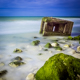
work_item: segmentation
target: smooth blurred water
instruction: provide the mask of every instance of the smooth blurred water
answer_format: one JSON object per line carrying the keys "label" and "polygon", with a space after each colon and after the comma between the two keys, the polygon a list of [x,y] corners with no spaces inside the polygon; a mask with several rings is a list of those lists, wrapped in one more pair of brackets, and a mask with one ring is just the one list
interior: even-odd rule
{"label": "smooth blurred water", "polygon": [[[11,34],[20,33],[33,32],[39,32],[40,28],[41,22],[42,17],[0,17],[0,34]],[[80,33],[80,18],[61,18],[60,16],[60,19],[63,19],[73,21],[74,23],[72,31],[72,35],[79,35]]]}

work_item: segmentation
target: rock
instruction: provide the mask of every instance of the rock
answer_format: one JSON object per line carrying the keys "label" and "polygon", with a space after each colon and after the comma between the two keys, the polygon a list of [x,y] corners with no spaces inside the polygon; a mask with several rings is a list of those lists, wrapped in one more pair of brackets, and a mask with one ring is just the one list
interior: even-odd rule
{"label": "rock", "polygon": [[26,80],[34,80],[34,73],[29,73],[27,77],[26,76]]}
{"label": "rock", "polygon": [[43,47],[50,48],[52,47],[50,43],[48,43]]}
{"label": "rock", "polygon": [[57,50],[60,51],[64,50],[59,46],[53,47]]}
{"label": "rock", "polygon": [[48,61],[46,61],[44,65],[38,70],[35,76],[36,80],[76,80],[77,78],[77,74],[79,74],[80,76],[80,59],[75,58],[69,55],[63,54],[64,53],[61,53],[57,54],[53,55],[55,56],[50,57]]}
{"label": "rock", "polygon": [[50,44],[54,47],[55,47],[59,45],[56,41],[55,43]]}
{"label": "rock", "polygon": [[41,42],[38,40],[35,41],[34,42],[33,40],[32,45],[34,45],[34,46],[39,44]]}
{"label": "rock", "polygon": [[48,51],[48,49],[44,49],[44,51]]}
{"label": "rock", "polygon": [[23,51],[20,49],[16,48],[14,51],[14,53],[21,53]]}
{"label": "rock", "polygon": [[0,77],[4,76],[7,72],[7,70],[2,70],[4,71],[0,71]]}
{"label": "rock", "polygon": [[33,38],[39,38],[35,36],[34,36]]}
{"label": "rock", "polygon": [[18,56],[16,57],[15,57],[13,61],[22,61],[22,58]]}
{"label": "rock", "polygon": [[77,52],[80,52],[80,46],[77,47]]}
{"label": "rock", "polygon": [[74,38],[72,36],[68,36],[68,40],[72,40]]}
{"label": "rock", "polygon": [[37,54],[40,55],[42,55],[42,53]]}
{"label": "rock", "polygon": [[71,46],[67,44],[64,45],[65,48],[69,48]]}
{"label": "rock", "polygon": [[26,63],[18,61],[14,61],[10,63],[9,62],[9,66],[13,67],[17,67],[25,64]]}
{"label": "rock", "polygon": [[2,61],[0,64],[0,66],[4,66],[5,65]]}
{"label": "rock", "polygon": [[80,40],[80,34],[79,36],[75,36],[75,37],[68,36],[68,40]]}

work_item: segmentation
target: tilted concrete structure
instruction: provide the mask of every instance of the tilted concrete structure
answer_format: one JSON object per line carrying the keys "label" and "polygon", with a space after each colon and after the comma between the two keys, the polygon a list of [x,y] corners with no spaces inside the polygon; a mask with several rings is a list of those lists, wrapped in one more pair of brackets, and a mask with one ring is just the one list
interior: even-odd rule
{"label": "tilted concrete structure", "polygon": [[40,33],[44,35],[42,36],[47,36],[52,35],[57,36],[55,35],[62,36],[67,36],[71,35],[71,33],[73,25],[74,22],[60,19],[55,18],[51,17],[44,17],[42,20],[41,24]]}

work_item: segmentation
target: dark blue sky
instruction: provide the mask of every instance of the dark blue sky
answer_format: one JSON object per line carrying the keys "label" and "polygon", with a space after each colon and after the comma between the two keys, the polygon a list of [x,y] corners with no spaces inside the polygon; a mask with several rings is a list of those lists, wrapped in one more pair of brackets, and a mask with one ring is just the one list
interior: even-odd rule
{"label": "dark blue sky", "polygon": [[80,0],[0,0],[0,16],[80,16]]}

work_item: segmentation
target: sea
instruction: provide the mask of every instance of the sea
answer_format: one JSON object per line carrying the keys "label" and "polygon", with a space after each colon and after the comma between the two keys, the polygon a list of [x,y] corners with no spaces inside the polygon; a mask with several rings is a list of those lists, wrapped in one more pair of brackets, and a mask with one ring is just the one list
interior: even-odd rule
{"label": "sea", "polygon": [[[5,74],[2,78],[4,79],[2,80],[26,80],[26,76],[30,73],[33,72],[35,73],[45,62],[49,57],[53,55],[54,54],[48,54],[48,52],[46,52],[46,53],[41,50],[43,48],[41,47],[45,45],[45,44],[53,39],[52,37],[44,37],[40,34],[39,33],[41,22],[41,21],[43,17],[37,16],[39,17],[0,17],[0,71],[5,70],[9,71],[8,72],[6,76]],[[74,23],[72,31],[71,36],[75,36],[80,35],[80,18],[76,17],[56,17],[54,18],[58,18],[66,20],[73,21]],[[10,67],[9,64],[12,60],[12,58],[13,60],[15,56],[16,57],[19,56],[23,58],[23,60],[26,64],[26,65],[16,68]],[[41,43],[40,44],[38,47],[36,45],[35,47],[31,45],[31,42],[35,40],[40,40]],[[22,50],[23,50],[23,52],[19,54],[13,53],[13,51],[17,48],[18,48]],[[41,57],[39,57],[38,53],[43,53],[45,54]],[[80,43],[76,42],[74,43],[78,44]],[[4,65],[1,65],[1,63],[4,63]],[[38,38],[35,38],[36,37]]]}

